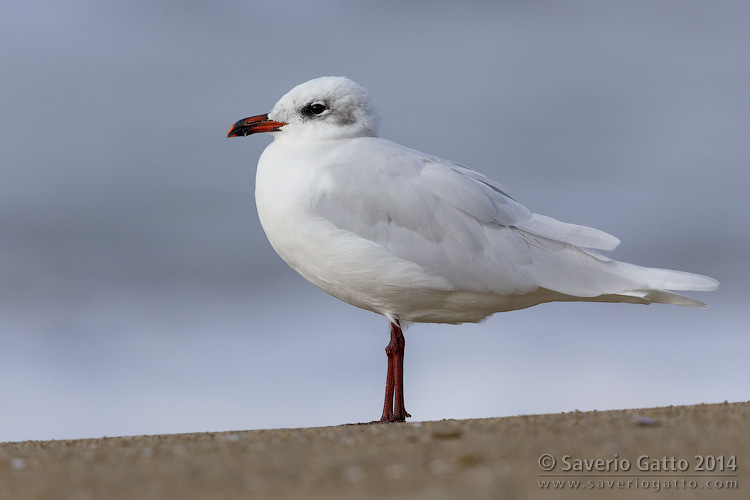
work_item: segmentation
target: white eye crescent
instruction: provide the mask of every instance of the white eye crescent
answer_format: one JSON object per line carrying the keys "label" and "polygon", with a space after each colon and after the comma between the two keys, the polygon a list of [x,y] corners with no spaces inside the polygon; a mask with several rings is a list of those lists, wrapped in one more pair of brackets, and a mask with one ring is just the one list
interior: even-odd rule
{"label": "white eye crescent", "polygon": [[314,101],[305,106],[302,110],[302,114],[310,117],[314,116],[318,116],[324,113],[328,109],[326,103],[323,101]]}

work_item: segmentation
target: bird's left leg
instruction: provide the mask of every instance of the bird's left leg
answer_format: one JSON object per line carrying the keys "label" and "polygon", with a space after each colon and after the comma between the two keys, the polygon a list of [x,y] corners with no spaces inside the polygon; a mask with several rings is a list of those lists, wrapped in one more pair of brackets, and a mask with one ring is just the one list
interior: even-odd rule
{"label": "bird's left leg", "polygon": [[386,386],[386,397],[383,414],[380,421],[383,422],[402,422],[411,415],[405,410],[404,395],[403,373],[404,361],[405,341],[398,319],[390,324],[391,334],[390,342],[386,348],[386,352],[388,356],[388,370]]}
{"label": "bird's left leg", "polygon": [[395,358],[394,375],[394,408],[393,413],[394,421],[404,422],[406,418],[412,416],[405,410],[404,395],[404,388],[403,375],[405,347],[405,340],[398,319],[395,324],[391,324],[392,337],[395,329],[396,338],[398,345],[398,350]]}

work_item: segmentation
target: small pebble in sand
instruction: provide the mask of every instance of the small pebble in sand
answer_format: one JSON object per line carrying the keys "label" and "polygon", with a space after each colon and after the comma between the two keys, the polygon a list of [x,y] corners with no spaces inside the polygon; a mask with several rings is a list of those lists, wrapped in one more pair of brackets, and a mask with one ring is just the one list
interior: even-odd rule
{"label": "small pebble in sand", "polygon": [[16,470],[22,470],[26,468],[27,466],[26,460],[22,458],[12,458],[10,461],[10,465],[11,469]]}
{"label": "small pebble in sand", "polygon": [[659,425],[659,420],[651,417],[639,415],[635,415],[633,418],[634,423],[638,425],[645,426],[655,426]]}

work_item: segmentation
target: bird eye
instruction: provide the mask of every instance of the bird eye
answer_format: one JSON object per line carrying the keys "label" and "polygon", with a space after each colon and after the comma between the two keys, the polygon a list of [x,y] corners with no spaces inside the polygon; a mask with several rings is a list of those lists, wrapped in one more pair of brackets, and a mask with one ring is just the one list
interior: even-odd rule
{"label": "bird eye", "polygon": [[315,102],[313,103],[312,103],[308,106],[309,112],[315,115],[319,115],[323,113],[326,109],[326,107],[324,103],[319,102]]}

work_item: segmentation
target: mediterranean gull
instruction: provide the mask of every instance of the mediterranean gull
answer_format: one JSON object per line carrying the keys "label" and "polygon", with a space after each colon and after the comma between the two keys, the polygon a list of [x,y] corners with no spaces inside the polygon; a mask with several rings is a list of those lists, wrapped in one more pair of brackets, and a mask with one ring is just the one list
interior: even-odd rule
{"label": "mediterranean gull", "polygon": [[598,229],[563,222],[531,212],[512,197],[502,185],[468,168],[377,137],[379,119],[366,89],[344,77],[321,77],[299,85],[283,96],[269,113],[239,120],[229,129],[228,138],[263,132],[272,133],[273,139],[258,161],[255,195],[259,219],[271,245],[287,264],[322,290],[350,304],[385,316],[390,324],[390,341],[386,349],[388,364],[384,407],[380,422],[399,422],[410,416],[405,409],[403,387],[404,336],[401,329],[411,322],[448,323],[478,322],[496,312],[515,310],[553,301],[660,303],[705,307],[702,302],[667,290],[714,291],[719,282],[709,277],[678,271],[643,267],[609,259],[594,250],[613,250],[620,240]]}

